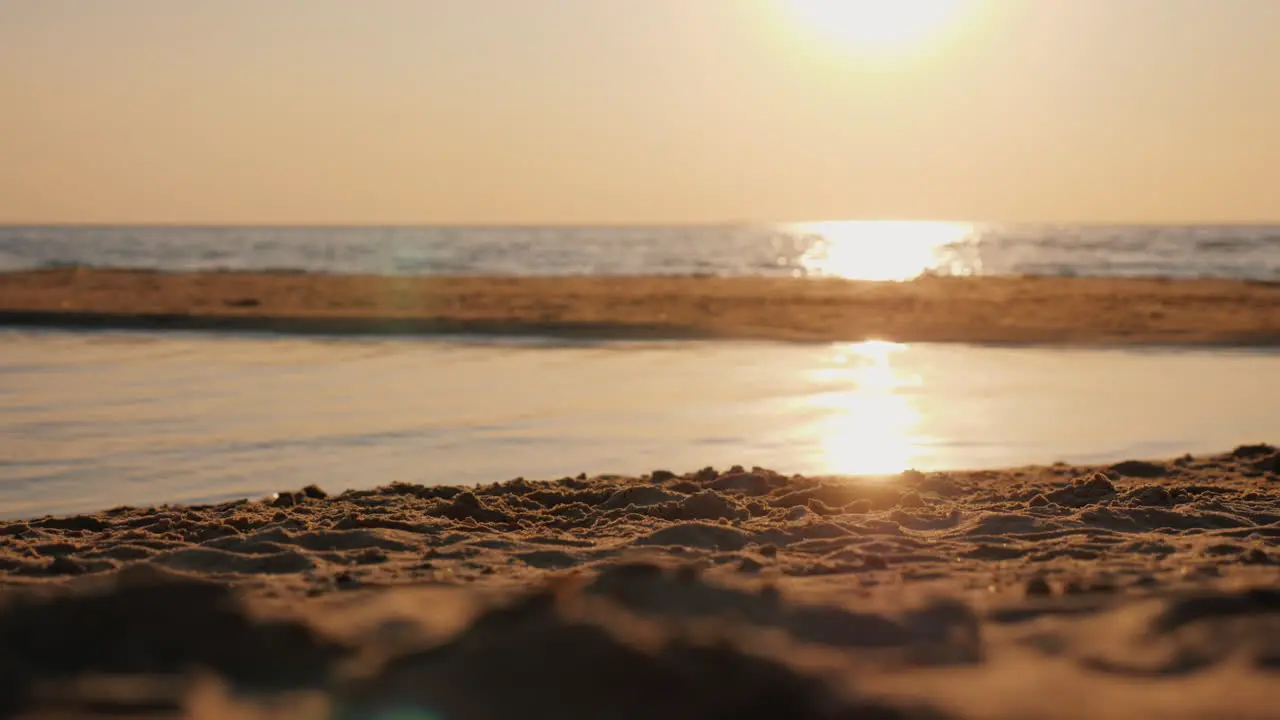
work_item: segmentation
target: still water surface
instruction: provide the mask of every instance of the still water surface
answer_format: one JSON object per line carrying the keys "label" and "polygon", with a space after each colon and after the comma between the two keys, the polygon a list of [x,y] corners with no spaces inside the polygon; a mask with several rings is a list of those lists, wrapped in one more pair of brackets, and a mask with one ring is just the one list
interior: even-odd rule
{"label": "still water surface", "polygon": [[0,337],[0,517],[88,511],[124,504],[217,501],[318,484],[332,491],[398,482],[467,483],[591,474],[758,464],[785,472],[850,474],[1008,466],[1059,461],[1088,462],[1226,450],[1242,442],[1280,441],[1280,355],[1267,352],[1064,350],[937,345],[644,342],[463,341],[450,339],[341,339],[183,334],[1,332]]}

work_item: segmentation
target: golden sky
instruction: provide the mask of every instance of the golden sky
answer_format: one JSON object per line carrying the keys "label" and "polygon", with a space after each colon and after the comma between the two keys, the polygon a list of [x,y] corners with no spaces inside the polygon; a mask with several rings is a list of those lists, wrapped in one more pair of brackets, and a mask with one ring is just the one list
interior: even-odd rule
{"label": "golden sky", "polygon": [[871,0],[714,0],[0,0],[0,222],[319,223],[648,223],[886,218],[1015,221],[1280,221],[1280,0],[962,0],[927,23],[879,15]]}

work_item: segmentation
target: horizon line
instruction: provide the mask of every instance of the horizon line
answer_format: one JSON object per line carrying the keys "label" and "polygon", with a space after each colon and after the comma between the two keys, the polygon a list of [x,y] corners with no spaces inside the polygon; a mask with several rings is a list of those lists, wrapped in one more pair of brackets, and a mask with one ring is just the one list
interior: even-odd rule
{"label": "horizon line", "polygon": [[1244,220],[1053,220],[987,220],[936,218],[885,218],[860,218],[785,220],[655,221],[539,222],[448,221],[444,222],[418,221],[353,221],[331,222],[301,221],[22,221],[0,220],[0,228],[118,228],[122,227],[172,229],[225,228],[263,229],[379,229],[422,228],[496,229],[569,228],[598,229],[627,228],[708,228],[813,225],[835,223],[917,223],[962,224],[981,226],[1055,226],[1099,227],[1247,227],[1280,226],[1280,218]]}

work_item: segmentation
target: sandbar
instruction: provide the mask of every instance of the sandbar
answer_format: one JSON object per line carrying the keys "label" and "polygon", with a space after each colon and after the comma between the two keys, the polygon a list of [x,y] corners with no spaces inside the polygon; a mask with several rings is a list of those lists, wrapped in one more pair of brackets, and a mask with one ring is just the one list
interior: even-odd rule
{"label": "sandbar", "polygon": [[1006,277],[926,277],[902,283],[751,277],[401,277],[222,272],[182,274],[143,271],[66,268],[0,274],[0,326],[104,329],[265,331],[332,334],[475,334],[654,339],[685,338],[806,341],[966,342],[991,344],[1270,346],[1280,345],[1280,284],[1248,281]]}

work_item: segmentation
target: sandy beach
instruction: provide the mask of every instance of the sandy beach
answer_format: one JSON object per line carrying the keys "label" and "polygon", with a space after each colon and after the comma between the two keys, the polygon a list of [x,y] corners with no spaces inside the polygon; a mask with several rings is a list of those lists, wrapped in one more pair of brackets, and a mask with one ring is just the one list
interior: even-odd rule
{"label": "sandy beach", "polygon": [[210,507],[115,508],[95,514],[0,523],[0,568],[4,585],[0,625],[0,714],[34,717],[155,713],[210,717],[448,717],[1139,718],[1275,717],[1275,671],[1280,665],[1279,450],[1252,444],[1225,454],[1090,467],[1066,466],[852,478],[782,476],[761,468],[506,482],[473,488],[394,485],[331,496],[317,486]]}
{"label": "sandy beach", "polygon": [[1034,344],[1140,344],[1270,346],[1280,343],[1280,284],[1225,280],[1192,280],[988,277],[980,278],[925,278],[903,283],[737,277],[389,277],[259,273],[170,274],[140,271],[58,269],[0,274],[0,325],[89,328],[255,330],[316,333],[448,333],[527,334],[613,338],[723,338],[822,341],[867,340]]}
{"label": "sandy beach", "polygon": [[[416,718],[1141,718],[1274,717],[1275,673],[1280,666],[1280,449],[1246,444],[1216,456],[863,477],[803,476],[742,467],[460,486],[397,484],[332,494],[315,485],[218,505],[115,508],[85,515],[0,521],[0,717],[175,715],[191,717]],[[1256,282],[1014,278],[926,278],[904,283],[694,277],[414,278],[232,273],[181,274],[72,269],[0,274],[0,325],[22,327],[222,330],[350,334],[520,334],[612,338],[679,338],[1115,345],[1275,346],[1280,339],[1280,286]]]}

